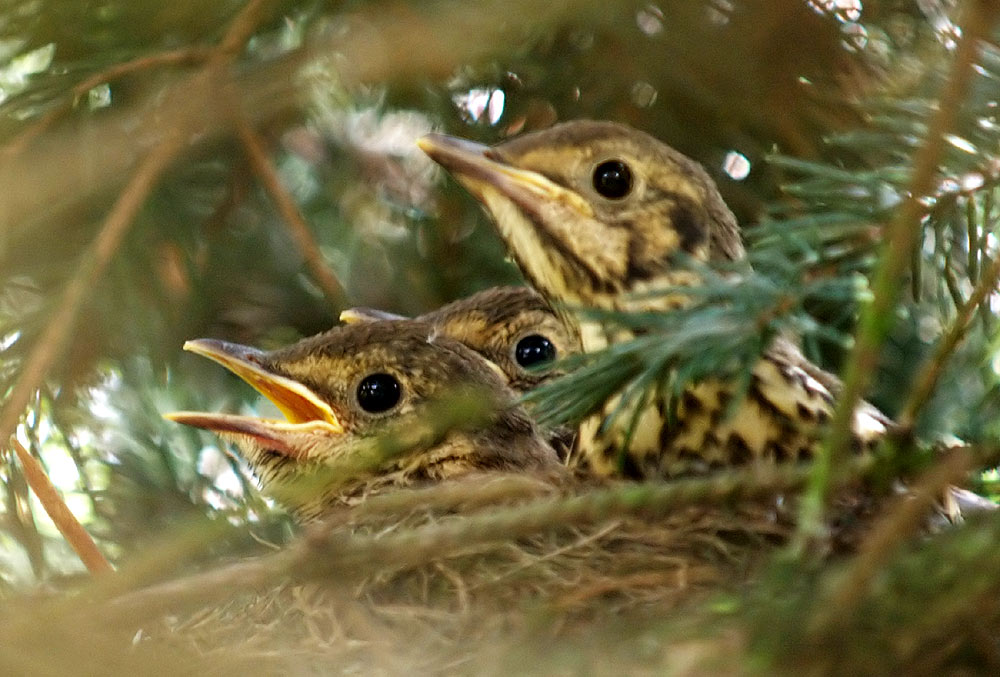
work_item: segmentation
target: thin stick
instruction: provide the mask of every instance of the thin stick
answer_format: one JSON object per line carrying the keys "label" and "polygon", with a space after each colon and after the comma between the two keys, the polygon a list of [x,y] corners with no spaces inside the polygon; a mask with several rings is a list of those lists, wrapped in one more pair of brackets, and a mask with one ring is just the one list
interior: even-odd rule
{"label": "thin stick", "polygon": [[[25,363],[0,412],[0,439],[12,439],[22,414],[53,364],[63,352],[85,297],[103,273],[158,179],[183,148],[187,128],[179,123],[142,160],[109,212],[88,253],[84,255],[76,271],[68,283],[60,301]],[[197,77],[210,74],[234,56],[237,50],[250,36],[262,16],[268,0],[251,0],[234,19],[209,64]],[[53,497],[62,502],[56,491]],[[62,509],[69,512],[64,503]]]}
{"label": "thin stick", "polygon": [[977,284],[969,298],[960,308],[948,331],[938,342],[933,355],[924,363],[913,387],[898,419],[900,426],[905,430],[911,429],[917,415],[929,399],[943,371],[944,364],[964,337],[969,328],[974,314],[988,296],[995,291],[1000,280],[1000,256],[998,256],[987,269],[983,270]]}
{"label": "thin stick", "polygon": [[266,19],[266,9],[272,0],[250,0],[238,14],[234,17],[221,41],[216,49],[216,53],[219,58],[234,58],[252,36],[257,27]]}
{"label": "thin stick", "polygon": [[924,144],[917,153],[907,198],[902,204],[887,228],[873,284],[873,301],[863,307],[855,344],[845,370],[843,390],[832,418],[829,432],[820,448],[806,494],[803,498],[799,527],[794,546],[800,553],[823,536],[823,515],[830,493],[831,477],[850,441],[853,414],[877,366],[879,348],[891,329],[906,267],[921,230],[921,218],[926,210],[919,200],[933,191],[938,167],[945,148],[945,134],[952,128],[972,76],[980,38],[992,25],[997,9],[995,3],[984,0],[971,0],[965,7],[962,35],[935,114],[930,122]]}
{"label": "thin stick", "polygon": [[31,142],[49,128],[56,121],[70,110],[77,99],[99,85],[112,81],[136,72],[160,66],[175,65],[198,62],[207,58],[213,50],[203,47],[188,47],[145,56],[123,63],[116,64],[85,79],[72,88],[71,95],[60,105],[49,111],[29,127],[19,134],[1,150],[0,154],[10,158],[23,152]]}
{"label": "thin stick", "polygon": [[342,308],[345,297],[343,286],[326,264],[320,249],[293,198],[283,186],[275,168],[268,156],[261,139],[243,115],[236,115],[236,131],[245,148],[252,167],[278,209],[292,239],[303,258],[308,269],[329,303],[335,309]]}
{"label": "thin stick", "polygon": [[906,495],[898,497],[894,506],[875,525],[859,547],[859,551],[845,577],[833,592],[829,601],[821,606],[821,614],[814,619],[812,633],[825,631],[848,618],[870,588],[870,584],[900,545],[920,526],[943,492],[951,485],[961,480],[972,465],[973,455],[964,449],[956,449],[949,457],[929,470]]}
{"label": "thin stick", "polygon": [[17,439],[10,440],[22,466],[26,480],[47,513],[62,535],[78,555],[90,573],[101,574],[113,571],[113,567],[100,551],[91,537],[68,508],[58,491],[47,476],[43,467]]}
{"label": "thin stick", "polygon": [[62,298],[29,356],[0,413],[0,439],[11,439],[22,414],[53,363],[61,355],[86,295],[92,288],[107,266],[159,176],[182,148],[180,135],[175,133],[167,137],[144,158],[109,213],[89,252],[85,254],[64,292]]}

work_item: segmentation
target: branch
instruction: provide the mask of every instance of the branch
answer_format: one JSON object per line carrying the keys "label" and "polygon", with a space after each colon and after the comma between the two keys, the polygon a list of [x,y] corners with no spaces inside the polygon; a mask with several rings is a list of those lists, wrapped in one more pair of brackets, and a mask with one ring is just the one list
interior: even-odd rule
{"label": "branch", "polygon": [[921,527],[935,504],[949,487],[959,482],[972,466],[973,456],[968,450],[959,448],[930,470],[903,496],[897,497],[895,504],[873,527],[861,544],[853,563],[826,603],[819,605],[820,612],[813,622],[812,633],[823,633],[848,619],[869,590],[872,582],[906,538]]}
{"label": "branch", "polygon": [[929,399],[943,371],[944,364],[965,336],[975,312],[996,289],[1000,279],[1000,256],[998,256],[986,270],[982,271],[982,275],[968,300],[961,306],[948,331],[939,341],[932,356],[924,363],[913,387],[898,419],[900,426],[905,430],[912,428],[917,415]]}
{"label": "branch", "polygon": [[344,307],[345,296],[343,286],[328,266],[305,220],[292,197],[283,186],[275,168],[268,157],[260,137],[254,130],[244,116],[236,114],[236,132],[246,151],[252,167],[280,213],[290,235],[303,258],[313,278],[334,310]]}
{"label": "branch", "polygon": [[113,65],[87,78],[73,87],[69,97],[19,134],[0,150],[0,155],[8,159],[20,154],[39,136],[71,109],[78,98],[85,95],[93,88],[133,73],[159,66],[176,65],[201,61],[207,58],[211,50],[204,47],[188,47],[159,53],[142,57],[123,63]]}
{"label": "branch", "polygon": [[881,345],[891,329],[899,296],[912,251],[918,241],[925,209],[919,200],[933,191],[939,166],[946,144],[945,135],[952,128],[972,76],[980,39],[991,27],[998,9],[990,0],[970,0],[966,5],[961,39],[939,100],[939,107],[930,122],[923,146],[917,152],[907,197],[887,227],[873,284],[873,301],[863,308],[855,343],[844,372],[844,387],[833,416],[829,431],[820,449],[803,503],[795,547],[800,552],[821,536],[824,529],[823,513],[830,494],[831,477],[851,439],[851,423],[855,409],[867,388],[877,365]]}
{"label": "branch", "polygon": [[94,541],[68,508],[56,488],[51,482],[42,466],[15,437],[11,441],[23,468],[25,478],[47,513],[62,535],[78,555],[88,570],[93,574],[101,574],[113,571],[113,567],[100,551]]}
{"label": "branch", "polygon": [[11,439],[22,414],[53,363],[61,355],[86,295],[101,276],[158,178],[182,148],[182,135],[174,131],[145,157],[113,206],[90,250],[85,254],[68,284],[59,303],[29,356],[0,413],[0,439]]}
{"label": "branch", "polygon": [[[0,412],[0,439],[13,439],[16,427],[34,392],[38,390],[52,365],[62,354],[85,299],[104,272],[158,179],[182,150],[192,123],[190,118],[182,117],[158,142],[140,162],[108,214],[89,251],[85,253],[49,321],[27,359]],[[251,35],[254,27],[261,19],[268,0],[252,0],[233,20],[222,41],[215,49],[206,67],[191,78],[211,78],[232,59],[238,49]],[[62,505],[51,507],[56,512],[69,514],[69,510],[49,481],[42,483],[37,477],[33,489],[37,484],[47,495],[47,499]],[[63,533],[75,548],[80,535]],[[44,473],[40,466],[34,469]]]}

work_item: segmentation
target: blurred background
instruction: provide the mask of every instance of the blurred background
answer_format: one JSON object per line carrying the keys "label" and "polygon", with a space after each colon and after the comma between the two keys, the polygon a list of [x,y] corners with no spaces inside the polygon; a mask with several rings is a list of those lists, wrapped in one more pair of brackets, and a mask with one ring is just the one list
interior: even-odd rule
{"label": "blurred background", "polygon": [[[285,540],[292,525],[257,489],[245,466],[212,435],[166,422],[159,414],[176,409],[255,411],[254,392],[217,366],[180,351],[185,339],[213,336],[270,349],[332,326],[340,310],[357,304],[413,315],[480,289],[521,279],[476,204],[414,148],[414,139],[433,129],[488,142],[575,118],[613,119],[641,128],[704,163],[743,225],[754,251],[777,254],[794,266],[794,279],[838,278],[850,282],[851,295],[806,302],[800,319],[816,329],[809,356],[834,371],[841,363],[884,224],[904,194],[910,157],[923,138],[961,34],[955,3],[945,0],[665,0],[656,3],[579,0],[480,2],[248,2],[11,0],[0,5],[0,388],[18,440],[41,460],[68,503],[112,560],[126,559],[162,532],[196,518],[248,526],[215,544],[204,557]],[[912,373],[997,250],[993,197],[998,169],[997,46],[988,42],[949,141],[938,192],[929,198],[924,237],[871,398],[891,414],[901,405]],[[81,566],[41,510],[12,454],[0,456],[0,580],[8,589],[80,572]],[[991,297],[919,424],[924,432],[995,440],[998,370]]]}

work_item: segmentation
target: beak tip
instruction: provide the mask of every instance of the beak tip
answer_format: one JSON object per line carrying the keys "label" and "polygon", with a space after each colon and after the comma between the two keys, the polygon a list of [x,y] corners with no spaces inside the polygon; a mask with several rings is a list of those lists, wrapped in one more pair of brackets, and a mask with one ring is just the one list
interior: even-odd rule
{"label": "beak tip", "polygon": [[418,138],[415,143],[418,148],[426,154],[433,158],[437,152],[439,152],[444,144],[443,139],[448,138],[443,135],[436,133],[429,133]]}
{"label": "beak tip", "polygon": [[446,161],[450,158],[459,157],[473,158],[486,155],[490,148],[489,146],[462,138],[439,133],[429,133],[418,138],[414,143],[425,153],[438,162]]}
{"label": "beak tip", "polygon": [[355,309],[353,308],[342,310],[339,316],[339,321],[344,324],[357,324],[364,321],[364,316]]}
{"label": "beak tip", "polygon": [[199,338],[185,341],[182,348],[185,351],[207,356],[206,353],[214,348],[216,348],[220,342],[214,339]]}
{"label": "beak tip", "polygon": [[201,415],[196,412],[186,411],[174,411],[160,414],[162,418],[167,421],[184,425],[191,425],[198,427],[195,421],[197,421]]}
{"label": "beak tip", "polygon": [[417,147],[426,152],[428,149],[434,145],[431,138],[432,134],[427,134],[416,139],[415,144],[416,142]]}

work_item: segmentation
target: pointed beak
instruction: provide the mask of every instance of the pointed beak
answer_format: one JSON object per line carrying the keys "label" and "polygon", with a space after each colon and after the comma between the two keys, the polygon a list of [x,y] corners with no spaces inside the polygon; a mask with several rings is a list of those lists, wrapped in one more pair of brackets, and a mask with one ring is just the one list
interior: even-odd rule
{"label": "pointed beak", "polygon": [[356,307],[344,310],[340,313],[339,320],[345,324],[361,324],[382,321],[402,320],[409,319],[404,316],[376,309],[363,307]]}
{"label": "pointed beak", "polygon": [[429,157],[448,171],[482,202],[490,188],[530,212],[534,212],[533,206],[554,201],[567,205],[585,217],[591,217],[594,213],[589,203],[575,192],[561,186],[540,173],[517,167],[504,159],[496,149],[460,138],[435,133],[419,138],[416,143]]}
{"label": "pointed beak", "polygon": [[299,455],[288,445],[288,440],[296,434],[343,434],[344,428],[332,408],[310,389],[297,381],[266,369],[262,352],[246,346],[210,339],[198,339],[184,343],[184,349],[216,361],[247,382],[277,406],[287,420],[278,421],[249,416],[196,412],[177,412],[165,414],[165,419],[226,434],[251,436],[267,444],[276,451],[293,457]]}

